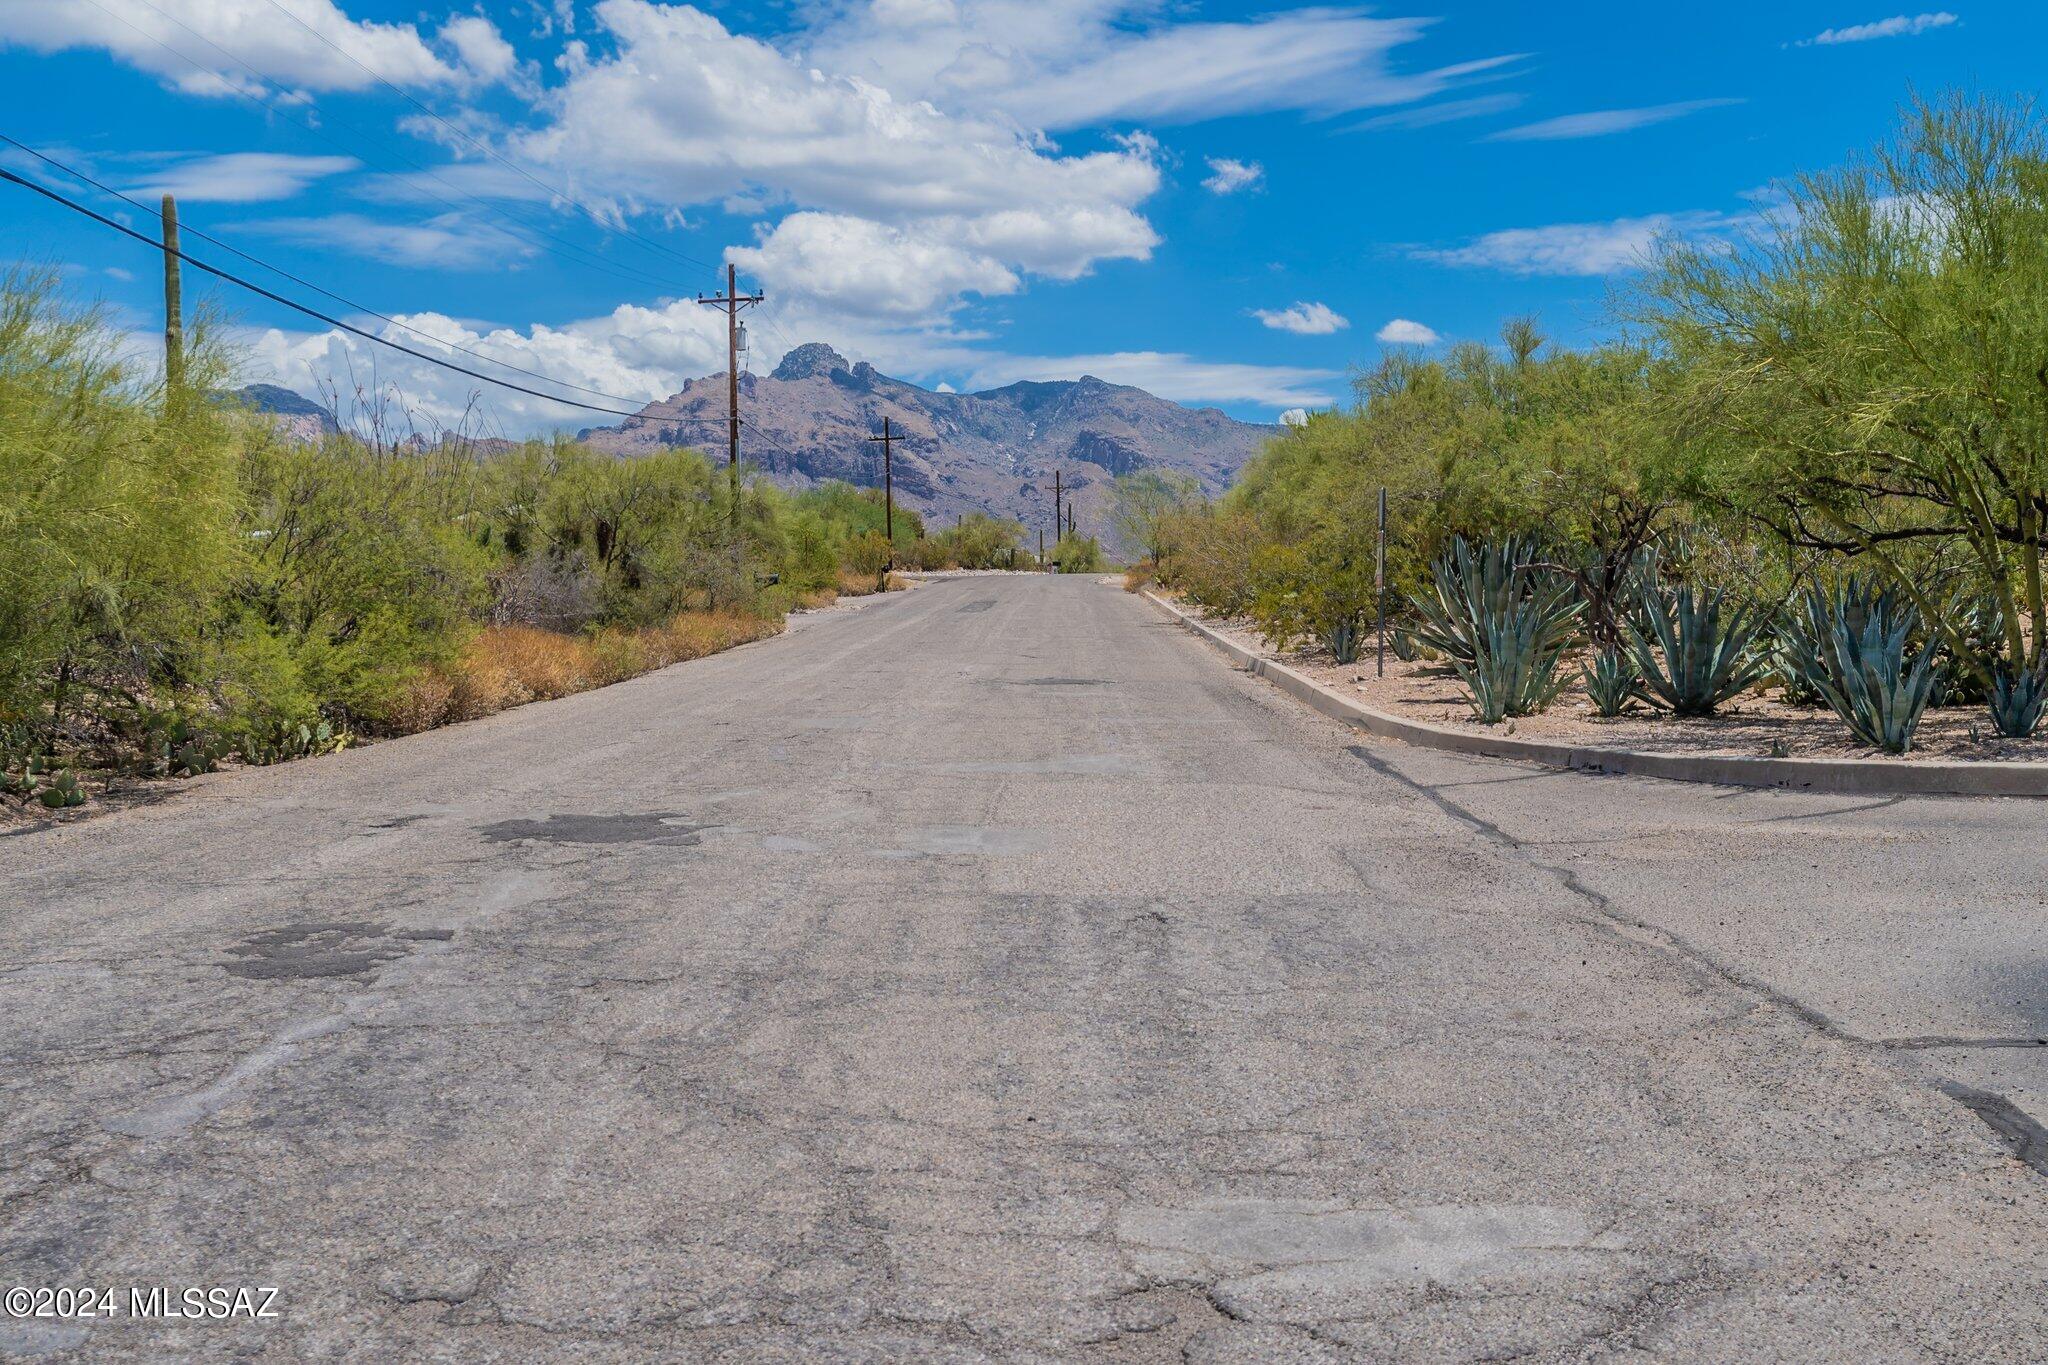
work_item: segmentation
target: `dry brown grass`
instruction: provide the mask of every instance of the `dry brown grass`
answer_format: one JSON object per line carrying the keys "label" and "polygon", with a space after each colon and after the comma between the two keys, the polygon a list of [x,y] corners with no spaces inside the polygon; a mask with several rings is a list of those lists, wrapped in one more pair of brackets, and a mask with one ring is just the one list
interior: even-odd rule
{"label": "dry brown grass", "polygon": [[411,733],[451,722],[479,718],[531,701],[556,698],[616,682],[675,663],[697,658],[781,632],[782,622],[731,613],[687,612],[660,626],[634,630],[608,628],[586,636],[569,635],[526,626],[488,627],[471,640],[452,664],[423,671],[408,682],[387,714],[387,725],[398,733]]}
{"label": "dry brown grass", "polygon": [[1135,593],[1152,583],[1156,576],[1154,566],[1149,562],[1138,562],[1127,567],[1123,575],[1123,587],[1126,592]]}

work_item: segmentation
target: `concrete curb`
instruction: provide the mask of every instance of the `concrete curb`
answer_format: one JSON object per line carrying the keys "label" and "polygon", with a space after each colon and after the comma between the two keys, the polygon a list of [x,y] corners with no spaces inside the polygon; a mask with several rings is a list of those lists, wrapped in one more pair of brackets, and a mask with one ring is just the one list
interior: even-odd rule
{"label": "concrete curb", "polygon": [[1148,589],[1142,596],[1246,669],[1320,712],[1382,738],[1455,753],[1532,762],[1567,770],[1634,775],[1697,783],[1846,794],[2048,797],[2048,763],[1907,763],[1882,760],[1841,760],[1673,754],[1591,747],[1484,734],[1398,718],[1370,708],[1232,640]]}

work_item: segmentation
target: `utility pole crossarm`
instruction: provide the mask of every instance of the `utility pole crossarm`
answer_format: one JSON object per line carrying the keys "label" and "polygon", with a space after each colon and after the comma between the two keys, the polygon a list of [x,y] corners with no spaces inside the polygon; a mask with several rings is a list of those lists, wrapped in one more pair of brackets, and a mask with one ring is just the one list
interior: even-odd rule
{"label": "utility pole crossarm", "polygon": [[893,570],[893,443],[905,437],[903,433],[893,431],[890,419],[884,416],[882,433],[866,438],[871,443],[879,442],[883,446],[885,481],[885,536],[889,545],[889,565]]}
{"label": "utility pole crossarm", "polygon": [[738,459],[740,426],[738,372],[739,328],[738,315],[742,309],[760,304],[765,300],[765,293],[740,294],[737,288],[736,267],[729,264],[727,268],[727,286],[724,294],[712,296],[698,294],[697,303],[726,311],[728,322],[729,456],[729,480],[732,506],[731,515],[736,523],[738,515]]}

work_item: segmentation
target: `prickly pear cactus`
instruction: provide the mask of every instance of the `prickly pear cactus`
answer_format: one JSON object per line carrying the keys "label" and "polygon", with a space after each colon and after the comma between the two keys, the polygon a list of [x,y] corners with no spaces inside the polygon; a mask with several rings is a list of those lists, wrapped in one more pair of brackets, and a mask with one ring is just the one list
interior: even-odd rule
{"label": "prickly pear cactus", "polygon": [[42,805],[51,810],[73,808],[84,805],[87,798],[86,793],[75,773],[65,770],[55,776],[39,794],[38,798]]}

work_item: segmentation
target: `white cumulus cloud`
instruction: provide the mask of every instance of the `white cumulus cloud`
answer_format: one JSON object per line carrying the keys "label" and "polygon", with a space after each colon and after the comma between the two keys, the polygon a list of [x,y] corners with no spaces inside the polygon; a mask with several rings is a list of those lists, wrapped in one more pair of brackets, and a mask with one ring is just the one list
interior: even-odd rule
{"label": "white cumulus cloud", "polygon": [[78,48],[101,49],[188,94],[211,96],[260,92],[270,87],[305,90],[361,90],[375,85],[378,75],[400,86],[464,85],[495,78],[509,68],[509,50],[488,20],[471,15],[454,20],[440,32],[449,49],[444,57],[412,24],[352,20],[333,0],[284,0],[288,14],[266,0],[94,0],[90,3],[19,1],[0,4],[0,41],[47,52]]}
{"label": "white cumulus cloud", "polygon": [[1327,335],[1349,327],[1349,321],[1322,302],[1298,302],[1288,308],[1276,310],[1253,309],[1250,314],[1268,328],[1303,335]]}
{"label": "white cumulus cloud", "polygon": [[1375,333],[1375,339],[1386,344],[1427,346],[1436,344],[1440,339],[1439,334],[1427,326],[1407,319],[1396,318],[1387,323]]}
{"label": "white cumulus cloud", "polygon": [[[613,213],[731,203],[795,209],[731,255],[770,288],[880,319],[938,315],[968,296],[1012,293],[1026,274],[1074,279],[1104,260],[1147,259],[1159,238],[1139,208],[1161,184],[1154,141],[1132,136],[1111,150],[1064,156],[1003,119],[943,112],[928,102],[901,99],[868,79],[828,74],[692,8],[628,0],[601,0],[594,16],[614,41],[609,56],[577,51],[548,101],[549,121],[514,139],[509,150]],[[502,190],[503,178],[480,168]]]}

